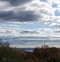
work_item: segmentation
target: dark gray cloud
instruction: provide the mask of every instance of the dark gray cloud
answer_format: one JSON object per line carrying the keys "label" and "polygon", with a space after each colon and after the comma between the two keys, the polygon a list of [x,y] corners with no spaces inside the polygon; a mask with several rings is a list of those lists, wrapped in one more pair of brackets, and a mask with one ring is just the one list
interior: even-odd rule
{"label": "dark gray cloud", "polygon": [[21,5],[29,2],[33,0],[0,0],[1,1],[8,1],[11,5],[16,6],[17,5]]}
{"label": "dark gray cloud", "polygon": [[60,32],[60,30],[57,30],[53,32],[59,34]]}
{"label": "dark gray cloud", "polygon": [[57,24],[53,27],[57,28],[60,28],[60,24]]}
{"label": "dark gray cloud", "polygon": [[22,10],[22,11],[17,12],[19,13],[15,13],[12,11],[4,12],[0,12],[0,20],[1,18],[0,22],[1,20],[6,21],[18,21],[22,22],[29,21],[34,21],[38,19],[38,15],[37,15],[32,11],[26,11]]}
{"label": "dark gray cloud", "polygon": [[[25,6],[21,7],[19,6],[23,4],[23,6],[26,2],[26,4],[31,1],[34,1],[32,0],[0,0],[1,3],[1,1],[5,2],[6,5],[8,2],[12,5],[5,6],[3,5],[0,7],[4,6],[3,7],[0,11],[0,21],[18,21],[22,22],[29,21],[34,21],[38,19],[38,17],[35,13],[35,11],[30,10],[32,11],[28,10],[24,10],[27,8]],[[19,5],[15,7],[14,5]],[[6,9],[6,7],[7,7],[7,8]],[[11,8],[12,8],[12,9],[11,10]],[[2,10],[3,10],[3,11],[2,12]]]}
{"label": "dark gray cloud", "polygon": [[13,12],[11,11],[7,12],[0,12],[0,19],[4,20],[8,20],[13,19]]}
{"label": "dark gray cloud", "polygon": [[39,32],[35,31],[23,31],[19,33],[26,34],[28,33],[29,34],[39,34]]}

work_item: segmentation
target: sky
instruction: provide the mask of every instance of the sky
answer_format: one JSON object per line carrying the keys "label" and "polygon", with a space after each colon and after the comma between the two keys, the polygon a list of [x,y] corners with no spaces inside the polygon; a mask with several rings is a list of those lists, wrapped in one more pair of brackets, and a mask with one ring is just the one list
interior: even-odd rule
{"label": "sky", "polygon": [[0,0],[0,36],[14,36],[12,37],[17,36],[15,37],[23,36],[27,36],[40,37],[44,37],[42,36],[47,37],[60,37],[60,0]]}

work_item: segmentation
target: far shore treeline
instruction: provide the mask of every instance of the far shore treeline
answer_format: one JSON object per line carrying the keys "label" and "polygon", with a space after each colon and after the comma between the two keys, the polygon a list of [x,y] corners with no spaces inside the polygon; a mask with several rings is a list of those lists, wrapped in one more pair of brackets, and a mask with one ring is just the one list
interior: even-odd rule
{"label": "far shore treeline", "polygon": [[60,48],[52,47],[47,46],[49,45],[45,45],[40,48],[38,47],[36,48],[31,52],[23,50],[18,49],[20,50],[18,50],[14,48],[12,48],[8,45],[11,45],[7,42],[3,43],[4,42],[0,42],[0,62],[60,62]]}

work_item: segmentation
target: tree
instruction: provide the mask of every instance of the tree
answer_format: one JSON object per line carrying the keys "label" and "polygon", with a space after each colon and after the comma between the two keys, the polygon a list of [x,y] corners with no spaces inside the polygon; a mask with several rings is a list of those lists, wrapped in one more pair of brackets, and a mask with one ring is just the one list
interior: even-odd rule
{"label": "tree", "polygon": [[49,48],[49,46],[45,44],[40,47],[44,48]]}
{"label": "tree", "polygon": [[9,42],[4,42],[0,41],[0,47],[9,47],[10,43],[9,45]]}

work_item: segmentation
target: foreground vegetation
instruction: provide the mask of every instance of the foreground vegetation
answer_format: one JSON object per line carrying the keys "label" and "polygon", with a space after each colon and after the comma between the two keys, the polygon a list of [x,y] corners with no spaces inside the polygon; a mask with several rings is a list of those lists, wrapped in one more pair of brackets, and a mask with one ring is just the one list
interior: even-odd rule
{"label": "foreground vegetation", "polygon": [[60,62],[60,48],[50,47],[52,48],[47,47],[37,48],[35,48],[33,52],[29,52],[20,50],[17,50],[13,48],[10,48],[8,43],[7,42],[3,44],[1,42],[0,45],[0,62]]}

